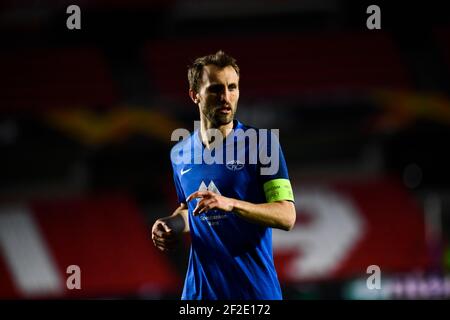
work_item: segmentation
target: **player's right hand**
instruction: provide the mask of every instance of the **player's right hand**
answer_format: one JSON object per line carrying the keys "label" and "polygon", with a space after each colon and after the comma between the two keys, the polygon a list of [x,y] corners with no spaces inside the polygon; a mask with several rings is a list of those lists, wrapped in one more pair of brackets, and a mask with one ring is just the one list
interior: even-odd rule
{"label": "player's right hand", "polygon": [[169,226],[170,217],[167,217],[156,220],[152,228],[152,239],[154,244],[160,251],[165,252],[173,249],[179,241],[180,239],[179,235]]}

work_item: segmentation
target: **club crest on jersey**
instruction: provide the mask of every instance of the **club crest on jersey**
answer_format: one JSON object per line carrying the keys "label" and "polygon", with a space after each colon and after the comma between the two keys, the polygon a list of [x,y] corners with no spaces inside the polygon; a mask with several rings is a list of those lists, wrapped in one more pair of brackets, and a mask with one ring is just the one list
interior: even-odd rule
{"label": "club crest on jersey", "polygon": [[[213,226],[217,226],[221,224],[222,220],[227,219],[228,219],[230,213],[225,214],[220,212],[220,210],[211,209],[203,213],[199,216],[200,220],[207,223],[208,225]],[[204,181],[202,181],[198,190],[201,191],[210,191],[218,194],[221,195],[221,194],[217,187],[212,180],[211,180],[208,186],[207,187]],[[197,203],[201,200],[197,198]]]}
{"label": "club crest on jersey", "polygon": [[234,171],[238,171],[244,168],[244,163],[241,162],[237,160],[231,160],[233,161],[229,161],[226,165],[226,167],[230,170]]}
{"label": "club crest on jersey", "polygon": [[217,187],[212,180],[211,180],[208,186],[207,187],[204,181],[201,181],[201,183],[199,187],[198,191],[210,191],[218,194],[221,195],[221,194]]}

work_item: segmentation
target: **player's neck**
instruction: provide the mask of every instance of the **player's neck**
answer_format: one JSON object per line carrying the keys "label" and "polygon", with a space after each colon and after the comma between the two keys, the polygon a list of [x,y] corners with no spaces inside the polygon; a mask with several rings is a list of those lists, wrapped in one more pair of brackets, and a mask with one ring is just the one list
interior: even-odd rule
{"label": "player's neck", "polygon": [[219,130],[223,138],[226,138],[233,128],[233,121],[227,124],[219,126],[220,127],[213,126],[213,124],[207,120],[201,118],[200,129],[200,136],[203,144],[208,148],[209,148],[214,141],[214,137],[211,131],[212,130],[208,131],[208,129],[215,129]]}

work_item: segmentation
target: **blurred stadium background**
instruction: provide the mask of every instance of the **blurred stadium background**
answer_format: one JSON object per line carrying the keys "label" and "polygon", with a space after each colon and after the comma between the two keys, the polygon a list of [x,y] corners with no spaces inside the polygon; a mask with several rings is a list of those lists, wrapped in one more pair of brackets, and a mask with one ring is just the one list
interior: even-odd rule
{"label": "blurred stadium background", "polygon": [[[186,65],[196,57],[222,49],[236,57],[242,71],[238,118],[245,123],[265,128],[279,128],[297,201],[298,220],[292,232],[274,231],[274,255],[285,299],[448,299],[450,295],[450,179],[448,141],[450,130],[450,16],[444,7],[431,2],[380,4],[382,30],[367,30],[366,25],[368,3],[339,0],[301,1],[151,0],[19,1],[5,0],[0,5],[0,194],[0,299],[44,298],[98,298],[179,299],[188,256],[188,242],[169,254],[161,254],[151,245],[150,228],[156,218],[170,214],[177,204],[169,159],[171,131],[176,128],[192,128],[198,112],[187,96]],[[66,7],[74,3],[81,7],[81,30],[66,29]],[[81,290],[66,289],[67,266],[78,265],[81,269]],[[365,286],[370,264],[380,266],[382,290],[370,290]]]}

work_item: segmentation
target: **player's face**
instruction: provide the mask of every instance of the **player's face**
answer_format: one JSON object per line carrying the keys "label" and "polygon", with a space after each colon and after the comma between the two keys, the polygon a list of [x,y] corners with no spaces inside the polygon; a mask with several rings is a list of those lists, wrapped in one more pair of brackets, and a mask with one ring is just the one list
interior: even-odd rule
{"label": "player's face", "polygon": [[200,111],[212,125],[213,127],[217,127],[228,124],[233,121],[236,110],[239,97],[239,77],[233,67],[229,66],[221,69],[213,65],[206,65],[203,70],[202,80],[200,86],[199,91],[196,95]]}

